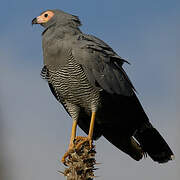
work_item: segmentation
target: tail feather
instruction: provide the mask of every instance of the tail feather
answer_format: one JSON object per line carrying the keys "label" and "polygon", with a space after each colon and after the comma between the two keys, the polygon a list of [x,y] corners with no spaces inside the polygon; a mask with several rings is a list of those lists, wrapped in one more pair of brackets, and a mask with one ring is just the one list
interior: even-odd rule
{"label": "tail feather", "polygon": [[157,130],[150,124],[147,127],[147,125],[144,127],[139,131],[138,130],[134,136],[140,144],[143,150],[148,153],[148,154],[153,160],[158,162],[160,163],[164,163],[174,159],[174,157],[173,153],[170,148],[166,142]]}
{"label": "tail feather", "polygon": [[[103,136],[111,143],[115,146],[122,151],[127,154],[135,160],[138,161],[144,156],[144,153],[142,149],[139,145],[134,139],[134,138],[126,136],[121,136],[118,130],[118,126],[117,126],[113,128],[108,128],[103,130]],[[110,130],[113,129],[113,131]]]}

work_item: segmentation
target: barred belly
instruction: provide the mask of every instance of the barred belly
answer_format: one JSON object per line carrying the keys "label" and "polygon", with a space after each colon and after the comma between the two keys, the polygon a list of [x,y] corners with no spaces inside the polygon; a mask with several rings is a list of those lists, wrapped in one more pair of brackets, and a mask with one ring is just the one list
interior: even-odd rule
{"label": "barred belly", "polygon": [[75,58],[70,58],[68,62],[64,67],[60,67],[53,70],[49,69],[50,80],[57,93],[61,100],[60,100],[66,107],[68,102],[80,108],[84,108],[87,111],[96,111],[98,107],[100,104],[100,92],[99,88],[97,88],[91,85],[88,80],[84,72],[82,67],[73,59]]}

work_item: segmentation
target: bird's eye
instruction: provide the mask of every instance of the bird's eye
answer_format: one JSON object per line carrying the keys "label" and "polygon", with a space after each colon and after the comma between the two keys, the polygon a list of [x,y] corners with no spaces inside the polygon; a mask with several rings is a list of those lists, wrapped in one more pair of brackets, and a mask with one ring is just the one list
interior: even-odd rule
{"label": "bird's eye", "polygon": [[44,14],[44,17],[47,18],[48,16],[48,14]]}

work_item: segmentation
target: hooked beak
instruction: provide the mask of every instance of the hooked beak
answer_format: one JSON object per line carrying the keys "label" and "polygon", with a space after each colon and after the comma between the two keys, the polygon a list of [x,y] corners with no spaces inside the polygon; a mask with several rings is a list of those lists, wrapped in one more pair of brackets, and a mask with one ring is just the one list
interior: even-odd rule
{"label": "hooked beak", "polygon": [[37,24],[38,24],[37,19],[38,18],[34,18],[32,21],[32,25]]}

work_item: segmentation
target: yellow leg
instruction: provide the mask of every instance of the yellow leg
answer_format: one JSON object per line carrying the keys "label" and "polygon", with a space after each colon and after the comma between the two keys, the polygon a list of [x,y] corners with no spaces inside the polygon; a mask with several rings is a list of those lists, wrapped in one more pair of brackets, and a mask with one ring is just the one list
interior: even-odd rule
{"label": "yellow leg", "polygon": [[75,139],[79,139],[77,140],[82,139],[82,141],[77,144],[76,148],[79,149],[82,144],[87,141],[89,141],[90,148],[92,148],[92,140],[94,128],[95,118],[96,113],[94,112],[92,112],[91,120],[90,125],[88,136],[89,137],[78,137]]}
{"label": "yellow leg", "polygon": [[76,136],[77,122],[77,120],[74,120],[73,122],[71,135],[69,147],[70,148],[75,144],[73,142]]}
{"label": "yellow leg", "polygon": [[64,155],[61,160],[64,164],[65,162],[65,160],[68,156],[71,151],[74,147],[74,143],[73,143],[76,136],[77,122],[77,120],[74,120],[73,122],[71,135],[70,140],[70,141],[69,145],[68,150]]}
{"label": "yellow leg", "polygon": [[89,132],[88,136],[90,140],[89,139],[90,145],[91,148],[92,146],[92,140],[94,128],[95,118],[96,113],[94,112],[92,112],[91,120],[90,125]]}

